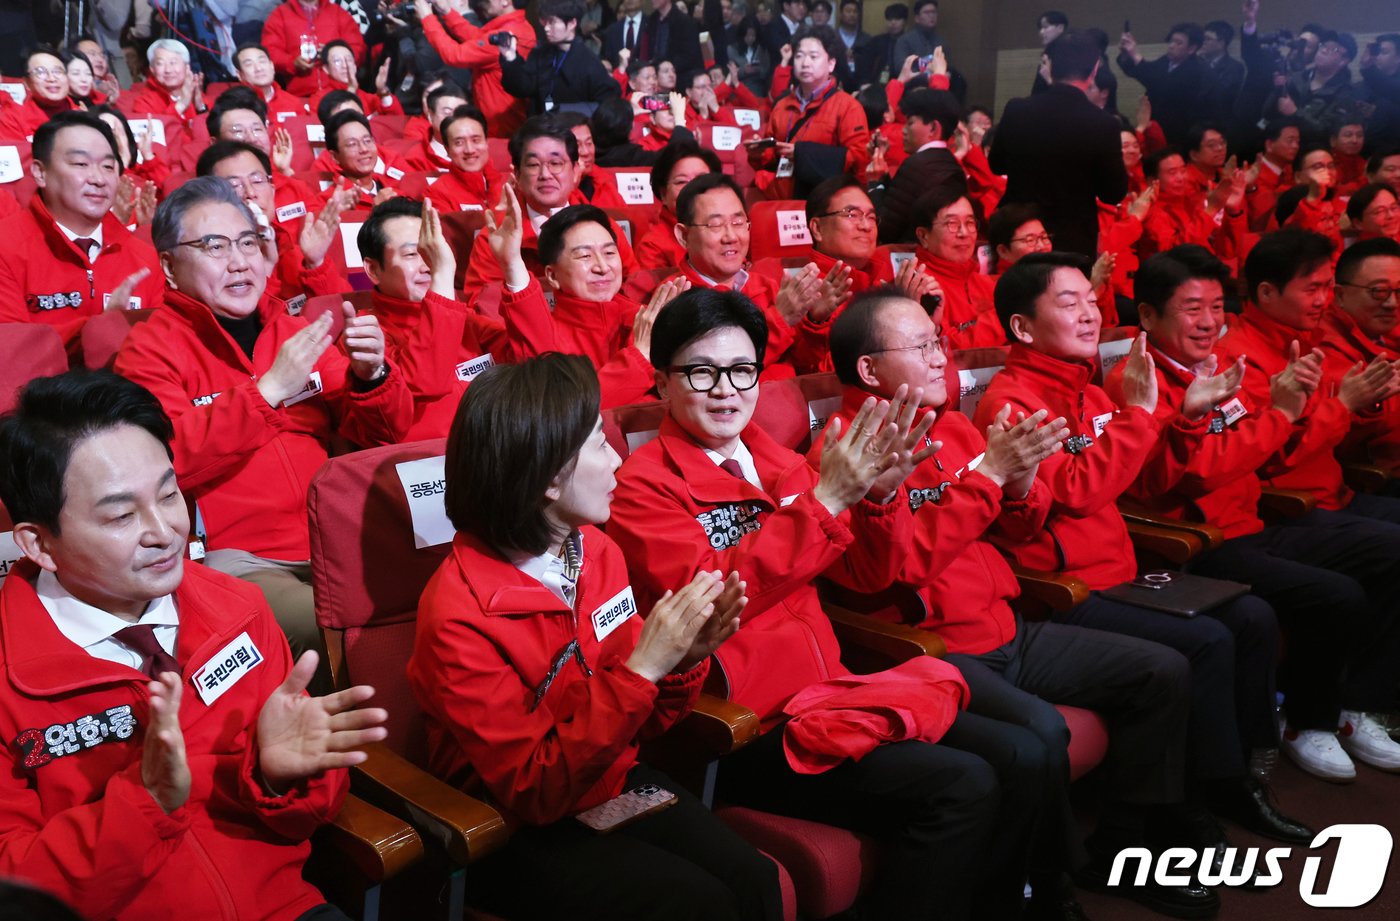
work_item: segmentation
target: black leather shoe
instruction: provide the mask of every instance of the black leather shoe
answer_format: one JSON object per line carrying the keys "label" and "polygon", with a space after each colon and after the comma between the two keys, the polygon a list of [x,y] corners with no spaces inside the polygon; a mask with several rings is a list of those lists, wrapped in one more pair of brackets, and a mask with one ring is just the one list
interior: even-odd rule
{"label": "black leather shoe", "polygon": [[[1173,810],[1178,838],[1170,843],[1200,850],[1211,849],[1211,858],[1208,875],[1198,862],[1193,871],[1197,883],[1203,886],[1219,884],[1225,877],[1227,852],[1232,849],[1219,822],[1212,813],[1200,805],[1189,803],[1180,805]],[[1229,870],[1233,886],[1250,890],[1259,889],[1258,880],[1265,868],[1257,862],[1246,879],[1239,880],[1235,875],[1246,858],[1242,849],[1234,849]],[[1202,877],[1207,875],[1210,880],[1208,884]]]}
{"label": "black leather shoe", "polygon": [[1022,916],[1022,921],[1089,921],[1089,918],[1075,896],[1073,881],[1067,876],[1062,876],[1057,882],[1047,885],[1035,883],[1032,897],[1027,904]]}
{"label": "black leather shoe", "polygon": [[1309,844],[1315,836],[1315,832],[1300,822],[1279,812],[1274,805],[1270,788],[1255,778],[1250,777],[1241,781],[1238,789],[1228,794],[1216,796],[1210,807],[1215,814],[1261,836],[1292,844]]}
{"label": "black leather shoe", "polygon": [[1211,890],[1198,884],[1170,887],[1158,885],[1150,876],[1142,887],[1122,882],[1116,887],[1108,887],[1110,867],[1098,860],[1076,874],[1076,882],[1085,889],[1130,899],[1160,914],[1180,919],[1210,919],[1215,917],[1220,907],[1219,897]]}

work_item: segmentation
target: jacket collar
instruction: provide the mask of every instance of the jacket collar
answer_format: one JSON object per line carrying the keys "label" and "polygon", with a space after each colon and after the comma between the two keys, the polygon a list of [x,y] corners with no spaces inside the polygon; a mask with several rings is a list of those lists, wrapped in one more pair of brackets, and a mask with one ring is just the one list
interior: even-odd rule
{"label": "jacket collar", "polygon": [[[453,540],[452,559],[461,571],[463,581],[476,598],[483,613],[488,616],[553,612],[569,614],[572,610],[540,582],[518,568],[496,550],[474,535],[458,531]],[[597,547],[601,539],[595,529],[584,526],[585,547]],[[588,566],[589,560],[585,557],[584,566]]]}
{"label": "jacket collar", "polygon": [[1246,302],[1241,317],[1241,325],[1247,327],[1278,355],[1286,355],[1291,341],[1296,339],[1304,352],[1320,344],[1324,333],[1323,324],[1310,331],[1300,330],[1286,326],[1272,319],[1252,302]]}
{"label": "jacket collar", "polygon": [[1393,360],[1395,355],[1385,344],[1376,341],[1363,332],[1353,317],[1335,303],[1324,317],[1323,324],[1324,329],[1331,332],[1369,359],[1384,357]]}
{"label": "jacket collar", "polygon": [[1086,360],[1067,360],[1054,357],[1018,342],[1011,345],[1005,366],[1006,370],[1015,369],[1017,373],[1039,383],[1044,390],[1052,393],[1083,392],[1090,384],[1094,370],[1094,364]]}
{"label": "jacket collar", "polygon": [[964,281],[977,272],[979,267],[975,258],[960,262],[954,262],[935,255],[930,251],[921,246],[916,251],[917,258],[928,266],[936,275],[958,281]]}
{"label": "jacket collar", "polygon": [[[217,321],[210,308],[181,291],[168,289],[165,293],[165,305],[173,315],[189,326],[203,345],[212,350],[223,349],[232,361],[250,373],[254,371],[251,361]],[[279,316],[286,315],[286,304],[265,292],[257,307],[263,323],[263,332],[259,334],[259,340]]]}
{"label": "jacket collar", "polygon": [[[698,504],[716,504],[734,501],[736,497],[760,503],[771,509],[775,505],[767,493],[745,480],[741,480],[721,469],[669,414],[661,422],[658,439],[665,456],[680,473],[691,498]],[[778,445],[752,419],[741,435],[741,439],[750,452],[761,478],[776,467],[782,470],[776,483],[781,484],[794,467],[804,465],[806,461]]]}
{"label": "jacket collar", "polygon": [[[48,209],[41,195],[36,191],[30,200],[29,207],[33,217],[46,237],[51,252],[63,254],[68,261],[76,262],[85,268],[89,266],[87,253],[78,249],[75,243],[66,236],[59,227],[56,219]],[[118,239],[125,229],[110,211],[102,218],[102,244],[97,257],[120,247]]]}

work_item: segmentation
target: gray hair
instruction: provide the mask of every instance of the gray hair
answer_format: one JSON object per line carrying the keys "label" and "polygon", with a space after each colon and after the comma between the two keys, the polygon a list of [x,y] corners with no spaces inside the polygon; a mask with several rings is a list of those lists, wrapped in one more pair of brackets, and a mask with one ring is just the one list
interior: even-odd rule
{"label": "gray hair", "polygon": [[155,56],[158,51],[165,50],[179,55],[186,64],[190,64],[191,56],[188,47],[178,40],[167,38],[162,38],[152,43],[149,47],[147,52],[148,64],[154,64]]}
{"label": "gray hair", "polygon": [[237,208],[246,218],[252,230],[259,231],[259,225],[250,208],[227,180],[212,176],[191,178],[169,195],[158,205],[152,224],[152,240],[157,252],[172,252],[179,245],[183,220],[189,210],[199,205],[212,202],[228,204]]}

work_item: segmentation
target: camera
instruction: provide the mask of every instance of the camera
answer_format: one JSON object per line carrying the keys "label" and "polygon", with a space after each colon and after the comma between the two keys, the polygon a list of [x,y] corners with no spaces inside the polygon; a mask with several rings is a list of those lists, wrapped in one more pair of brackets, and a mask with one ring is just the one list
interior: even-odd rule
{"label": "camera", "polygon": [[510,32],[495,32],[488,36],[488,42],[493,45],[500,47],[505,47],[509,45],[513,37]]}

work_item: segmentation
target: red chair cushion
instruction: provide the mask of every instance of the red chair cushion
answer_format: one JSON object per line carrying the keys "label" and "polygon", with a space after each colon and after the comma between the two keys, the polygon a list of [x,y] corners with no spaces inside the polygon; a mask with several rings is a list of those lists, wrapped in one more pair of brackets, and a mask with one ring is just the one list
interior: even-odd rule
{"label": "red chair cushion", "polygon": [[1101,716],[1093,711],[1073,706],[1057,705],[1057,709],[1065,719],[1071,737],[1068,749],[1071,779],[1076,781],[1101,763],[1106,756],[1109,740],[1108,728]]}
{"label": "red chair cushion", "polygon": [[721,806],[714,813],[744,839],[772,857],[789,872],[796,888],[797,908],[803,917],[826,918],[850,908],[872,874],[878,848],[873,839],[853,832],[814,822],[766,813],[742,807]]}
{"label": "red chair cushion", "polygon": [[19,391],[30,381],[36,378],[60,374],[68,370],[69,364],[62,339],[56,329],[45,324],[31,323],[0,323],[0,355],[4,355],[4,361],[0,363],[0,412],[8,411],[17,405]]}
{"label": "red chair cushion", "polygon": [[91,369],[110,368],[120,347],[124,342],[133,326],[149,317],[153,309],[124,310],[109,310],[87,321],[80,334],[80,340],[84,367]]}

